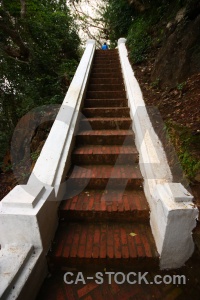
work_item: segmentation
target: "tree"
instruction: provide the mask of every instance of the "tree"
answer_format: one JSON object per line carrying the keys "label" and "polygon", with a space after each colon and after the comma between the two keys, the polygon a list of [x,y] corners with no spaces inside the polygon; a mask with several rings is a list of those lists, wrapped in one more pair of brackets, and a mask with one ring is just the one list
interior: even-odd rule
{"label": "tree", "polygon": [[104,23],[103,13],[105,6],[105,1],[93,0],[69,0],[70,6],[77,23],[79,27],[79,33],[81,37],[84,42],[89,38],[94,39],[99,47],[103,44],[101,43],[107,39],[108,39],[108,35],[107,31],[105,27],[105,21]]}
{"label": "tree", "polygon": [[128,33],[129,28],[132,22],[135,12],[135,8],[131,5],[129,4],[127,0],[107,0],[105,9],[103,15],[105,22],[107,31],[110,39],[113,46],[116,46],[117,40],[122,37],[126,37]]}
{"label": "tree", "polygon": [[[0,4],[0,59],[1,63],[0,76],[0,115],[1,119],[0,136],[0,140],[6,148],[5,135],[7,140],[10,135],[19,118],[32,108],[41,105],[51,103],[61,103],[78,64],[80,39],[77,33],[77,27],[65,0],[2,0]],[[4,155],[1,152],[0,156]]]}

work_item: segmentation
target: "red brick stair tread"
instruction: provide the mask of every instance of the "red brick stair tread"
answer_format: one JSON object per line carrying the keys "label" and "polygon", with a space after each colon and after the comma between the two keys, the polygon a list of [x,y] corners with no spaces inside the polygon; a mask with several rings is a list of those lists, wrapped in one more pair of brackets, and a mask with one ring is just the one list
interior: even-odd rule
{"label": "red brick stair tread", "polygon": [[96,135],[113,136],[117,136],[121,135],[126,136],[133,136],[133,134],[134,134],[132,130],[83,130],[85,131],[81,131],[76,135],[92,135],[90,136]]}
{"label": "red brick stair tread", "polygon": [[70,176],[71,180],[73,177],[74,179],[81,178],[107,178],[126,179],[124,178],[133,179],[142,179],[142,176],[140,171],[138,165],[114,165],[116,166],[108,165],[85,165],[78,168],[77,167],[73,168]]}
{"label": "red brick stair tread", "polygon": [[114,117],[110,118],[112,117],[96,117],[92,118],[92,117],[90,118],[83,118],[82,121],[91,121],[89,120],[94,121],[110,121],[114,122],[121,121],[132,121],[130,117],[125,117],[127,118],[123,117],[116,117],[118,118]]}
{"label": "red brick stair tread", "polygon": [[125,146],[107,145],[104,146],[100,145],[84,145],[76,148],[75,149],[73,152],[73,154],[89,154],[87,155],[94,154],[120,154],[137,154],[138,152],[135,146]]}
{"label": "red brick stair tread", "polygon": [[107,130],[103,129],[101,130],[87,130],[79,131],[77,135],[76,134],[77,141],[77,145],[81,145],[85,144],[92,145],[130,145],[135,146],[134,139],[134,134],[132,130],[125,130],[121,129],[121,130],[117,129],[113,130]]}
{"label": "red brick stair tread", "polygon": [[63,200],[59,211],[67,211],[71,210],[84,211],[100,211],[102,212],[107,211],[111,212],[124,211],[135,211],[133,210],[142,211],[149,211],[149,207],[145,196],[143,191],[128,190],[124,191],[110,189],[108,190],[96,190],[88,189],[66,200]]}
{"label": "red brick stair tread", "polygon": [[93,117],[91,118],[98,117],[129,117],[130,115],[130,109],[127,107],[117,107],[113,108],[109,107],[95,107],[91,108],[86,108],[82,111],[85,117]]}
{"label": "red brick stair tread", "polygon": [[158,254],[156,250],[153,237],[151,231],[150,226],[145,224],[125,223],[119,223],[121,224],[107,222],[101,223],[83,223],[71,223],[60,226],[57,236],[57,241],[55,244],[52,255],[55,259],[60,258],[64,259],[71,258],[107,258],[111,259],[113,258],[117,259],[142,258],[157,258]]}

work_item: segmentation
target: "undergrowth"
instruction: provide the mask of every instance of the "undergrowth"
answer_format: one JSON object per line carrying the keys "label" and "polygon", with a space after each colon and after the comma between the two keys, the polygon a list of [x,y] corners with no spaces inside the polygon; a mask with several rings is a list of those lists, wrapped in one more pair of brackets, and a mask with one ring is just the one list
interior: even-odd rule
{"label": "undergrowth", "polygon": [[197,150],[200,146],[200,135],[193,134],[189,129],[174,122],[170,121],[169,120],[166,124],[166,128],[168,136],[172,142],[174,146],[178,156],[180,163],[187,178],[191,181],[193,181],[198,172],[200,172],[200,160],[197,154],[196,155]]}

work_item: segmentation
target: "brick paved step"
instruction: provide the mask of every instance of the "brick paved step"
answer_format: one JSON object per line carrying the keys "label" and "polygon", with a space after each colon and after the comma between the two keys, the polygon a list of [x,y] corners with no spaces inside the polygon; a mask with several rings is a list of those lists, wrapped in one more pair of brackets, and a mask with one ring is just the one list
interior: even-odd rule
{"label": "brick paved step", "polygon": [[94,59],[95,57],[95,59],[98,58],[103,58],[108,59],[108,58],[112,59],[119,58],[119,56],[118,51],[114,52],[110,52],[104,53],[106,52],[99,53],[95,53]]}
{"label": "brick paved step", "polygon": [[109,50],[96,49],[95,54],[95,55],[102,54],[109,55],[107,54],[112,54],[113,56],[114,53],[118,53],[118,50],[116,49],[107,49]]}
{"label": "brick paved step", "polygon": [[62,201],[59,213],[60,219],[64,221],[78,220],[91,222],[92,221],[106,221],[106,220],[118,222],[149,222],[149,207],[143,191],[128,190],[124,191],[116,190],[93,190],[87,189],[77,195],[75,195],[69,199]]}
{"label": "brick paved step", "polygon": [[95,57],[93,61],[93,65],[100,65],[105,66],[107,64],[114,65],[112,66],[119,65],[120,65],[120,61],[119,56],[115,56],[114,58],[110,56],[106,57],[100,56],[96,57]]}
{"label": "brick paved step", "polygon": [[117,73],[115,72],[121,73],[121,66],[119,65],[112,66],[108,65],[106,66],[108,67],[104,66],[92,66],[92,70],[91,75],[91,77],[93,73]]}
{"label": "brick paved step", "polygon": [[119,58],[118,60],[109,60],[103,59],[101,60],[94,60],[92,66],[92,68],[106,68],[104,69],[111,68],[117,68],[121,69],[121,66]]}
{"label": "brick paved step", "polygon": [[135,146],[124,146],[110,145],[106,146],[98,145],[83,145],[85,146],[80,146],[75,148],[72,154],[72,163],[80,165],[91,164],[108,164],[112,165],[117,164],[131,164],[138,163],[138,153]]}
{"label": "brick paved step", "polygon": [[106,72],[101,73],[97,72],[99,73],[92,73],[90,78],[122,78],[122,74],[118,72],[117,73],[111,72],[113,73],[104,73]]}
{"label": "brick paved step", "polygon": [[123,80],[122,77],[118,76],[120,77],[112,78],[95,78],[91,77],[90,81],[89,79],[89,84],[123,84]]}
{"label": "brick paved step", "polygon": [[101,130],[105,129],[110,130],[117,129],[117,130],[121,129],[125,129],[127,130],[131,128],[132,121],[131,119],[126,117],[126,118],[115,117],[113,118],[109,117],[105,118],[101,117],[97,117],[95,118],[85,118],[80,121],[79,130],[91,130],[89,129],[97,130]]}
{"label": "brick paved step", "polygon": [[84,108],[82,112],[85,117],[121,117],[130,117],[130,111],[129,107],[105,107],[101,108]]}
{"label": "brick paved step", "polygon": [[103,84],[97,83],[99,84],[89,84],[88,89],[89,92],[94,91],[124,91],[125,89],[124,84],[120,83],[122,84]]}
{"label": "brick paved step", "polygon": [[76,136],[76,144],[78,145],[82,144],[103,145],[123,145],[121,144],[128,145],[134,145],[134,134],[132,130],[87,130],[85,131],[80,131]]}
{"label": "brick paved step", "polygon": [[114,75],[113,76],[115,75],[113,74],[117,74],[121,75],[121,69],[118,67],[114,67],[116,68],[98,68],[92,69],[91,76],[102,74],[102,73],[105,74],[104,77],[107,73],[110,76]]}
{"label": "brick paved step", "polygon": [[119,59],[119,57],[118,52],[112,54],[110,53],[106,53],[108,54],[102,53],[96,54],[94,57],[94,59],[101,59],[110,60],[108,59],[112,60]]}
{"label": "brick paved step", "polygon": [[111,67],[113,68],[117,66],[120,66],[120,62],[119,58],[118,60],[113,60],[97,59],[99,60],[95,59],[93,62],[92,67],[100,67],[104,68]]}
{"label": "brick paved step", "polygon": [[[151,231],[150,226],[146,224],[126,223],[122,223],[118,224],[113,222],[96,223],[74,222],[72,223],[60,225],[52,250],[49,256],[49,263],[50,269],[63,269],[70,267],[70,266],[74,268],[85,265],[87,267],[97,266],[103,268],[115,266],[123,267],[122,271],[127,267],[143,269],[148,270],[147,269],[158,266],[158,254],[156,250],[154,240]],[[131,237],[130,233],[137,234]]]}
{"label": "brick paved step", "polygon": [[126,92],[124,91],[87,91],[86,96],[86,98],[93,99],[111,99],[122,98],[126,98]]}
{"label": "brick paved step", "polygon": [[85,118],[80,121],[80,125],[79,126],[80,130],[88,130],[92,128],[92,129],[97,130],[101,129],[105,129],[109,130],[110,129],[130,129],[131,127],[132,122],[131,118],[89,118]]}
{"label": "brick paved step", "polygon": [[116,166],[108,165],[85,165],[75,166],[71,169],[67,178],[66,185],[66,189],[69,193],[73,193],[74,189],[82,191],[86,188],[99,189],[105,189],[105,188],[109,189],[113,188],[118,189],[122,188],[133,189],[142,189],[143,179],[141,173],[137,164],[135,165],[114,165]]}
{"label": "brick paved step", "polygon": [[93,108],[98,107],[127,107],[128,102],[127,99],[123,98],[109,99],[92,99],[87,98],[84,102],[84,106],[85,108],[89,107]]}

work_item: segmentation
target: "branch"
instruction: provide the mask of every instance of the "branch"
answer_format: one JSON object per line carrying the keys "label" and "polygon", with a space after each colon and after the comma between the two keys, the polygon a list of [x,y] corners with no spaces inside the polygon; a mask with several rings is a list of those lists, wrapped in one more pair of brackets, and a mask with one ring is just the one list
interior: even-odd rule
{"label": "branch", "polygon": [[23,63],[28,64],[29,62],[25,60],[22,60],[21,55],[21,53],[16,49],[12,48],[8,46],[4,46],[1,42],[0,45],[0,49],[6,53],[9,57],[10,58],[19,61],[21,63]]}
{"label": "branch", "polygon": [[82,14],[83,15],[88,19],[92,20],[94,22],[98,22],[102,21],[99,19],[93,18],[85,13],[85,11],[84,13],[80,7],[80,10],[76,9],[78,8],[76,7],[74,1],[73,4],[75,10],[77,14],[78,15]]}
{"label": "branch", "polygon": [[[19,33],[15,30],[8,27],[0,20],[0,27],[3,31],[5,33],[11,38],[14,43],[15,44],[19,47],[20,51],[20,56],[24,57],[27,60],[29,56],[29,50],[27,46],[24,43]],[[8,50],[3,50],[6,51]]]}
{"label": "branch", "polygon": [[26,13],[26,5],[25,0],[20,0],[21,4],[21,18],[23,19],[25,17]]}
{"label": "branch", "polygon": [[95,40],[100,47],[101,45],[101,44],[99,40],[100,39],[95,38],[97,37],[93,35],[90,31],[88,27],[85,27],[85,29],[89,37],[90,38]]}
{"label": "branch", "polygon": [[136,0],[128,0],[129,4],[134,6],[134,7],[137,11],[142,12],[146,10],[148,8],[144,5],[145,4],[140,2],[142,1]]}

